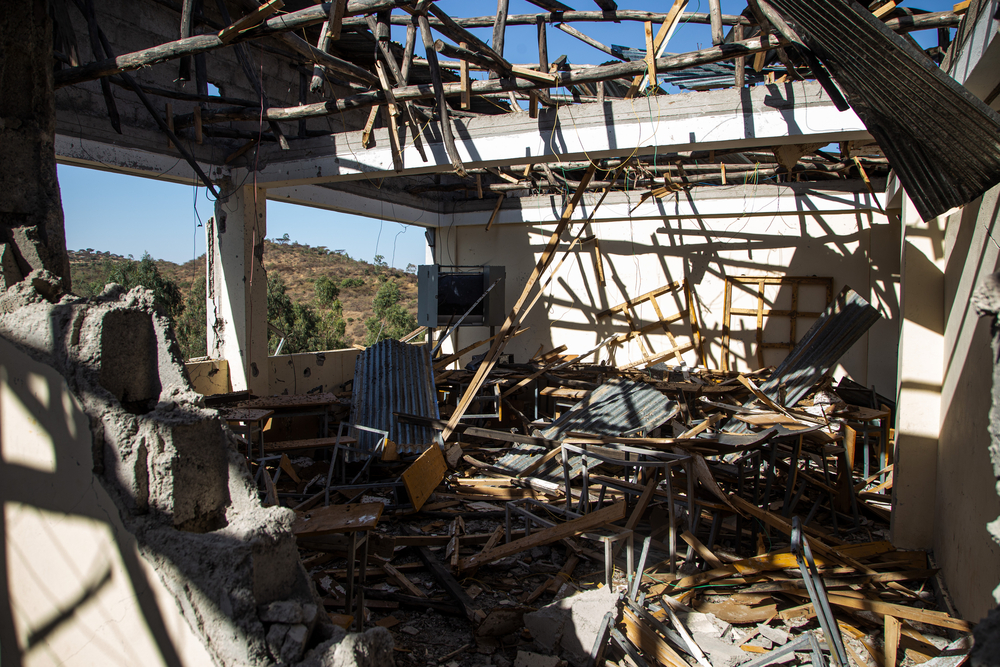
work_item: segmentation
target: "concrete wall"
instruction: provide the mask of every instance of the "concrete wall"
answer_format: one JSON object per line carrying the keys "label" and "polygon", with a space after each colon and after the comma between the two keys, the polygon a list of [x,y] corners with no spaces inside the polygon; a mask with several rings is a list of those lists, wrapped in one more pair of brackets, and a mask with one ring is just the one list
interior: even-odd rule
{"label": "concrete wall", "polygon": [[355,362],[361,351],[353,349],[347,349],[284,355],[269,357],[270,391],[271,395],[286,394],[301,394],[321,392],[338,392],[343,390],[341,385],[354,377]]}
{"label": "concrete wall", "polygon": [[[605,261],[606,285],[602,287],[596,275],[593,242],[575,250],[563,264],[525,324],[532,329],[513,340],[506,348],[518,363],[525,361],[542,346],[546,351],[565,343],[570,354],[586,351],[611,334],[629,331],[623,317],[595,319],[600,311],[674,281],[688,279],[695,295],[707,366],[721,368],[725,276],[832,276],[834,295],[847,284],[871,301],[886,318],[843,358],[835,376],[848,374],[857,381],[889,392],[895,383],[898,252],[892,229],[883,215],[867,212],[809,213],[822,205],[823,193],[814,193],[812,201],[781,186],[711,188],[712,198],[730,198],[729,215],[592,223],[585,235],[596,234]],[[507,266],[506,300],[508,308],[516,301],[551,232],[552,226],[499,225],[484,233],[482,226],[438,229],[437,261],[450,265],[498,264]],[[755,318],[733,317],[730,351],[739,370],[756,369]],[[792,197],[799,214],[739,215],[755,206],[748,199],[771,199]],[[642,358],[638,344],[634,341],[614,351],[602,350],[598,358],[620,365]],[[789,340],[789,319],[775,317],[764,321],[764,341]],[[798,309],[821,311],[825,305],[825,289],[802,287]],[[766,307],[781,309],[790,307],[791,288],[774,288],[766,291]],[[459,347],[489,336],[488,329],[471,327],[459,331]],[[664,316],[684,308],[683,297],[669,295],[658,300]],[[644,338],[647,350],[659,352],[672,347],[663,332]],[[639,326],[658,320],[650,304],[639,307]],[[756,307],[756,298],[736,291],[733,307]],[[679,342],[690,340],[689,326],[679,322],[670,328]],[[785,357],[785,351],[767,350],[765,364],[777,364]],[[796,336],[801,337],[815,320],[799,318]],[[694,365],[697,355],[687,351],[684,361]]]}
{"label": "concrete wall", "polygon": [[134,538],[119,519],[119,509],[93,475],[92,437],[89,420],[57,371],[36,361],[0,338],[0,442],[3,508],[0,531],[6,547],[0,551],[3,603],[0,607],[0,642],[3,664],[46,665],[214,665],[211,657],[179,612],[176,600],[138,550]]}
{"label": "concrete wall", "polygon": [[999,185],[976,201],[940,221],[944,231],[944,297],[943,376],[934,514],[934,552],[960,612],[969,620],[978,620],[997,604],[990,592],[1000,583],[1000,549],[987,530],[986,524],[1000,515],[1000,502],[988,451],[990,444],[988,432],[993,358],[990,349],[989,318],[979,318],[970,303],[970,296],[986,277],[1000,269],[1000,254],[996,240],[1000,235],[1000,189]]}

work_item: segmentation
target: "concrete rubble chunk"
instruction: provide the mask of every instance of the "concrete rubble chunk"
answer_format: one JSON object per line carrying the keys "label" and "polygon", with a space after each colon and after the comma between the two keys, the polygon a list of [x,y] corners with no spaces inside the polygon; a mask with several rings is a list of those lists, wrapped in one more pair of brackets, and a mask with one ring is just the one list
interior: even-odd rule
{"label": "concrete rubble chunk", "polygon": [[690,612],[688,613],[679,613],[678,615],[683,624],[692,634],[697,633],[720,638],[730,625],[719,619],[713,614],[709,614],[697,612]]}
{"label": "concrete rubble chunk", "polygon": [[560,658],[556,656],[552,656],[524,651],[518,651],[513,667],[556,667],[560,662]]}
{"label": "concrete rubble chunk", "polygon": [[608,587],[586,591],[549,604],[535,612],[524,615],[524,622],[539,646],[544,650],[554,654],[561,650],[568,662],[576,667],[582,667],[586,664],[605,614],[610,611],[615,611],[617,604],[617,595]]}
{"label": "concrete rubble chunk", "polygon": [[789,635],[786,631],[766,625],[758,625],[759,634],[777,645],[783,645],[789,641]]}
{"label": "concrete rubble chunk", "polygon": [[[280,623],[290,625],[300,624],[305,622],[303,606],[297,602],[288,600],[273,602],[262,607],[259,614],[261,621],[268,623]],[[313,607],[313,616],[315,619],[315,606],[309,605]]]}
{"label": "concrete rubble chunk", "polygon": [[266,636],[266,642],[269,650],[275,658],[279,657],[287,635],[291,626],[279,623],[274,623],[268,630]]}
{"label": "concrete rubble chunk", "polygon": [[297,661],[302,655],[309,636],[309,631],[306,625],[302,624],[297,624],[291,626],[288,630],[281,648],[279,657],[283,662],[290,663]]}
{"label": "concrete rubble chunk", "polygon": [[724,640],[715,635],[697,632],[692,632],[692,637],[701,649],[706,653],[710,663],[715,667],[733,667],[751,659],[754,655],[744,651],[739,647]]}

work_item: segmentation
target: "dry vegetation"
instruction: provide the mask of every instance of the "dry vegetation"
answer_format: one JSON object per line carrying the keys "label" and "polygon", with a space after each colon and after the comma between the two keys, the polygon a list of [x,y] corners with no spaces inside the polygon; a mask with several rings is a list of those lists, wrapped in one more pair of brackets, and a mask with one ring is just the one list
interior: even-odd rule
{"label": "dry vegetation", "polygon": [[[364,320],[372,314],[372,300],[378,285],[378,272],[383,271],[390,277],[396,279],[403,297],[402,304],[408,312],[416,314],[417,300],[416,276],[398,269],[380,267],[370,262],[355,260],[344,254],[332,252],[323,247],[315,247],[293,242],[282,243],[266,240],[264,258],[268,273],[281,277],[293,302],[314,305],[314,283],[320,277],[327,276],[336,282],[341,289],[339,297],[342,303],[348,338],[354,342],[361,342],[365,335]],[[83,285],[94,281],[100,273],[100,266],[106,258],[113,261],[125,259],[116,255],[90,249],[70,252],[71,273],[75,291],[79,293]],[[154,261],[162,276],[175,282],[186,298],[193,284],[204,275],[204,255],[180,265],[164,260]],[[363,282],[360,286],[346,287],[342,284],[345,279]]]}

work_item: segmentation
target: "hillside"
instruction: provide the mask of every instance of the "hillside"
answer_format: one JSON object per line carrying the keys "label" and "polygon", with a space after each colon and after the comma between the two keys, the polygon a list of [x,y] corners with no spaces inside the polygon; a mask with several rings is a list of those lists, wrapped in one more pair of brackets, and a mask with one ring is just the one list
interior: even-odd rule
{"label": "hillside", "polygon": [[[403,299],[401,303],[406,310],[415,315],[417,304],[417,289],[416,276],[397,269],[382,267],[322,248],[293,242],[275,242],[265,240],[264,263],[269,275],[279,275],[284,282],[289,296],[293,302],[314,305],[314,283],[320,277],[327,276],[341,286],[340,296],[347,325],[347,336],[351,342],[360,343],[364,337],[364,320],[372,314],[372,300],[377,289],[379,272],[383,271],[398,282]],[[105,252],[89,249],[69,251],[74,292],[81,294],[85,292],[85,286],[95,281],[101,274],[101,266],[105,260],[120,261],[125,258]],[[186,299],[195,282],[205,274],[205,255],[180,265],[164,260],[154,260],[160,275],[176,283]],[[349,279],[348,287],[342,282]]]}

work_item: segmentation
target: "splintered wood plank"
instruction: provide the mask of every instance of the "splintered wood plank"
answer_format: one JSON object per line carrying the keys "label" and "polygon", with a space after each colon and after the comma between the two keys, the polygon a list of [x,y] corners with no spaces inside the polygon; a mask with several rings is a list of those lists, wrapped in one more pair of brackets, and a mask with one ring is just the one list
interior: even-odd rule
{"label": "splintered wood plank", "polygon": [[423,590],[415,585],[399,570],[389,563],[383,563],[382,567],[383,571],[397,582],[412,595],[416,597],[427,597]]}
{"label": "splintered wood plank", "polygon": [[323,535],[352,532],[372,529],[377,525],[384,507],[383,503],[364,503],[356,504],[333,505],[298,513],[291,530],[298,538],[313,537]]}
{"label": "splintered wood plank", "polygon": [[894,617],[887,614],[884,618],[884,654],[885,656],[884,667],[896,667],[897,655],[901,633],[901,623]]}
{"label": "splintered wood plank", "polygon": [[695,550],[705,561],[708,565],[715,569],[724,567],[724,565],[713,552],[694,535],[689,531],[686,530],[681,533],[681,538]]}
{"label": "splintered wood plank", "polygon": [[434,490],[444,477],[448,467],[439,446],[433,445],[426,450],[401,476],[415,510],[420,510]]}
{"label": "splintered wood plank", "polygon": [[529,536],[498,546],[492,550],[465,559],[460,562],[460,569],[465,571],[505,557],[519,553],[537,546],[543,546],[562,539],[624,519],[626,514],[626,503],[622,501],[576,519],[534,532]]}

